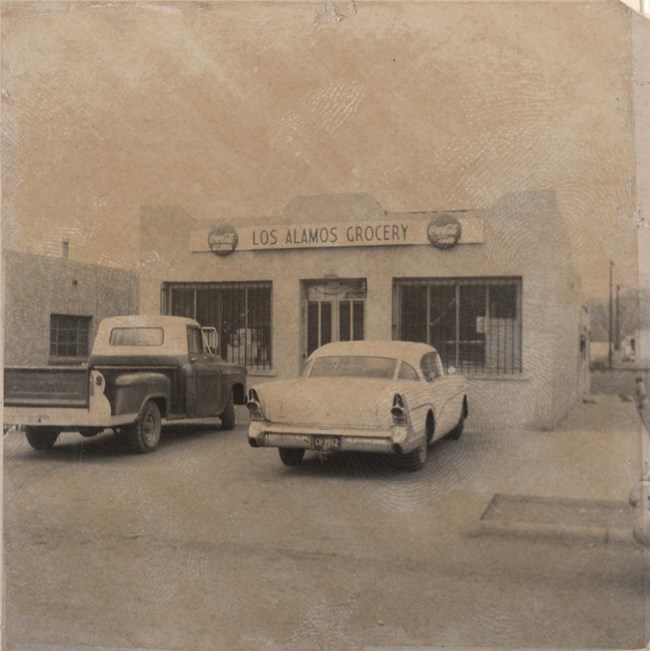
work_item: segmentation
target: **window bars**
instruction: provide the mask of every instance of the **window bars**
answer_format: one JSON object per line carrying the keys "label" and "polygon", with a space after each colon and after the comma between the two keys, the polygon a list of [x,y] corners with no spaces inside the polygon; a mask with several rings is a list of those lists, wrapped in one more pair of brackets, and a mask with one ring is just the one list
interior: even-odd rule
{"label": "window bars", "polygon": [[468,374],[513,374],[522,372],[521,294],[522,282],[520,277],[478,278],[415,278],[393,279],[393,329],[394,339],[426,342],[437,349],[446,366],[453,366]]}
{"label": "window bars", "polygon": [[227,361],[246,366],[250,369],[270,369],[272,365],[271,309],[272,285],[270,281],[252,282],[194,282],[188,283],[176,282],[162,283],[162,313],[192,318],[199,322],[202,327],[215,327],[219,335],[218,354]]}
{"label": "window bars", "polygon": [[89,353],[89,344],[90,326],[92,318],[88,316],[65,315],[59,314],[50,314],[50,357],[87,357]]}

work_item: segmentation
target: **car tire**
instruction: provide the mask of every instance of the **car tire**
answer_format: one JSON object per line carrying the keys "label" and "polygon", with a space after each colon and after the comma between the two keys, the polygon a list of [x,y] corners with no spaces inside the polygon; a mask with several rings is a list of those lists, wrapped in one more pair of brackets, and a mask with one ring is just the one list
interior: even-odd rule
{"label": "car tire", "polygon": [[427,445],[432,445],[435,431],[435,423],[433,415],[431,412],[429,412],[426,421],[425,426],[425,430]]}
{"label": "car tire", "polygon": [[97,435],[101,432],[101,429],[95,428],[80,428],[79,433],[82,437],[89,438],[93,437]]}
{"label": "car tire", "polygon": [[221,423],[221,429],[226,430],[233,430],[235,427],[235,419],[234,398],[232,390],[229,394],[226,406],[224,410],[220,415]]}
{"label": "car tire", "polygon": [[296,466],[301,463],[305,453],[305,450],[302,448],[279,448],[279,455],[281,460],[284,465],[291,466]]}
{"label": "car tire", "polygon": [[159,408],[155,402],[150,400],[146,402],[137,421],[127,428],[129,444],[132,450],[139,453],[147,453],[152,451],[158,446],[161,435],[161,416]]}
{"label": "car tire", "polygon": [[457,440],[461,437],[464,427],[464,415],[461,416],[457,424],[448,434],[448,438],[453,440]]}
{"label": "car tire", "polygon": [[467,404],[464,400],[461,413],[458,423],[449,433],[447,437],[453,440],[458,440],[461,436],[463,432],[464,428],[464,422],[467,415]]}
{"label": "car tire", "polygon": [[421,469],[424,465],[426,460],[428,449],[428,444],[425,435],[425,437],[419,446],[410,452],[402,456],[400,460],[400,464],[403,469],[409,472],[413,472]]}
{"label": "car tire", "polygon": [[53,447],[59,435],[59,431],[40,428],[28,427],[26,429],[26,437],[29,444],[33,449],[41,451],[49,449]]}

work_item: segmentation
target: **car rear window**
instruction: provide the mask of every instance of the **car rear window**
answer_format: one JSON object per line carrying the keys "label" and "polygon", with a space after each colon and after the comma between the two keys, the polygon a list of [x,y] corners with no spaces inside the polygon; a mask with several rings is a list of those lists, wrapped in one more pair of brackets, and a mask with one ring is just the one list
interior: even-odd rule
{"label": "car rear window", "polygon": [[314,360],[309,377],[348,377],[381,378],[390,379],[394,376],[397,360],[389,358],[365,356],[329,356],[327,357],[319,357]]}
{"label": "car rear window", "polygon": [[159,346],[163,344],[164,336],[162,328],[146,327],[120,327],[111,329],[109,341],[110,345],[117,346]]}

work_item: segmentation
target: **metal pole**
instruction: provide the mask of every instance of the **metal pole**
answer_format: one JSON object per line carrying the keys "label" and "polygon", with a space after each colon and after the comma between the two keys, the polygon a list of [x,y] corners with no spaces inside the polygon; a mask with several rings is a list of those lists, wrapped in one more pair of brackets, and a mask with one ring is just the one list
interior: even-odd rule
{"label": "metal pole", "polygon": [[608,364],[609,368],[612,368],[612,346],[613,312],[613,300],[612,291],[613,269],[614,263],[610,260],[609,288],[609,321],[608,344]]}
{"label": "metal pole", "polygon": [[615,311],[614,348],[616,352],[620,351],[620,331],[619,308],[619,294],[621,285],[616,284],[616,300]]}

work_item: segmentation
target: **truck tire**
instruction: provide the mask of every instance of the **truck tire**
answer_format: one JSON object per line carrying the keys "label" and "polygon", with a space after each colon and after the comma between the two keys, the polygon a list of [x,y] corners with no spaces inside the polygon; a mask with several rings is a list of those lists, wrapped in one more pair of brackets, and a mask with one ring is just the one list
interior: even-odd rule
{"label": "truck tire", "polygon": [[157,404],[151,400],[146,402],[137,421],[128,427],[127,431],[129,445],[133,451],[140,453],[147,453],[153,451],[158,445],[161,435],[161,416],[159,408]]}
{"label": "truck tire", "polygon": [[36,450],[46,450],[52,448],[56,441],[59,435],[58,431],[49,429],[30,427],[26,427],[26,438],[31,447]]}
{"label": "truck tire", "polygon": [[235,416],[234,401],[233,392],[231,391],[228,397],[226,406],[220,417],[223,430],[230,430],[234,429],[235,425]]}

